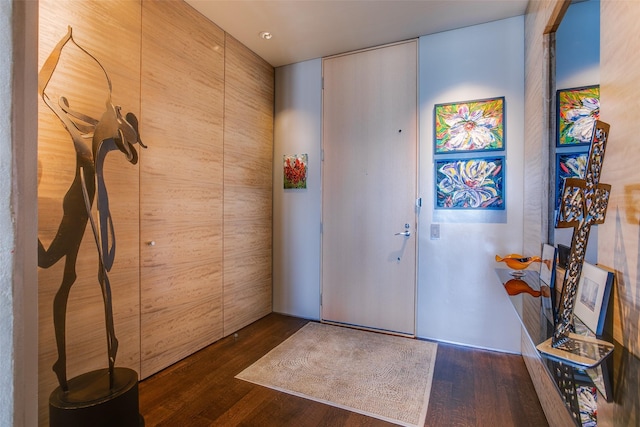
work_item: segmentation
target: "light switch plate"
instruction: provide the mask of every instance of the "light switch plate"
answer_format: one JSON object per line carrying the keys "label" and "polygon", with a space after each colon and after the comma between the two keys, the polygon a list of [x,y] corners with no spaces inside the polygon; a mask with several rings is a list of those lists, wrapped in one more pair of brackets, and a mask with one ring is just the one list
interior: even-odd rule
{"label": "light switch plate", "polygon": [[431,224],[430,227],[430,239],[432,240],[436,240],[440,239],[440,224]]}

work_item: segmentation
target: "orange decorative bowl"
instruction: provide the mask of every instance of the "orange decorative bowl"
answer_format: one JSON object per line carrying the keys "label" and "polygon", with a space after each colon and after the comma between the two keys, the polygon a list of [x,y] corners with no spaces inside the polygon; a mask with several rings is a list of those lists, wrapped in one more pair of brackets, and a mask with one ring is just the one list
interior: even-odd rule
{"label": "orange decorative bowl", "polygon": [[531,264],[535,262],[542,262],[541,258],[537,256],[529,257],[524,257],[523,255],[515,254],[510,254],[500,258],[499,254],[494,257],[497,262],[503,262],[510,268],[516,270],[522,270],[527,268]]}
{"label": "orange decorative bowl", "polygon": [[524,281],[519,279],[511,279],[504,284],[506,290],[508,294],[513,296],[522,293],[527,293],[531,295],[536,298],[541,296],[541,292],[533,289]]}

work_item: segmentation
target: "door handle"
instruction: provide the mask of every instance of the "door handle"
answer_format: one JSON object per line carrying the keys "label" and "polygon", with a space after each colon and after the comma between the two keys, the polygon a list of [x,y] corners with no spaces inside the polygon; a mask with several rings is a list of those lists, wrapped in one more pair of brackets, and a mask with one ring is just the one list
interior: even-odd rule
{"label": "door handle", "polygon": [[397,235],[401,235],[407,237],[409,237],[411,234],[411,232],[407,230],[407,231],[396,233],[395,232],[396,237]]}

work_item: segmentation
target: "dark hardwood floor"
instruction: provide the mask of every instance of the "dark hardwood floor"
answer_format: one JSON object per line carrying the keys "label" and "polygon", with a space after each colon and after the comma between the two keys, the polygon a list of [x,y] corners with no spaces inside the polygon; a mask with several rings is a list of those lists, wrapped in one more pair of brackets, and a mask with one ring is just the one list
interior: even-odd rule
{"label": "dark hardwood floor", "polygon": [[[140,411],[145,419],[146,426],[310,426],[392,426],[393,424],[238,380],[233,377],[257,360],[309,321],[276,314],[271,314],[233,335],[223,339],[147,379],[140,383]],[[548,425],[521,357],[517,356],[444,344],[439,344],[428,411],[425,426],[533,426],[538,427]]]}

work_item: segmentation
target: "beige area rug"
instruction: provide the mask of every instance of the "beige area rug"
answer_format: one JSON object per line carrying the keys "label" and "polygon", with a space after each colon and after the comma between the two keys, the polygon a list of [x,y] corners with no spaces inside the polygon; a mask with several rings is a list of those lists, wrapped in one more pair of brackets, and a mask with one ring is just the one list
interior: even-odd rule
{"label": "beige area rug", "polygon": [[427,410],[437,349],[437,344],[413,339],[310,322],[301,329],[255,363],[236,376],[240,379],[270,388],[405,426],[423,426]]}

